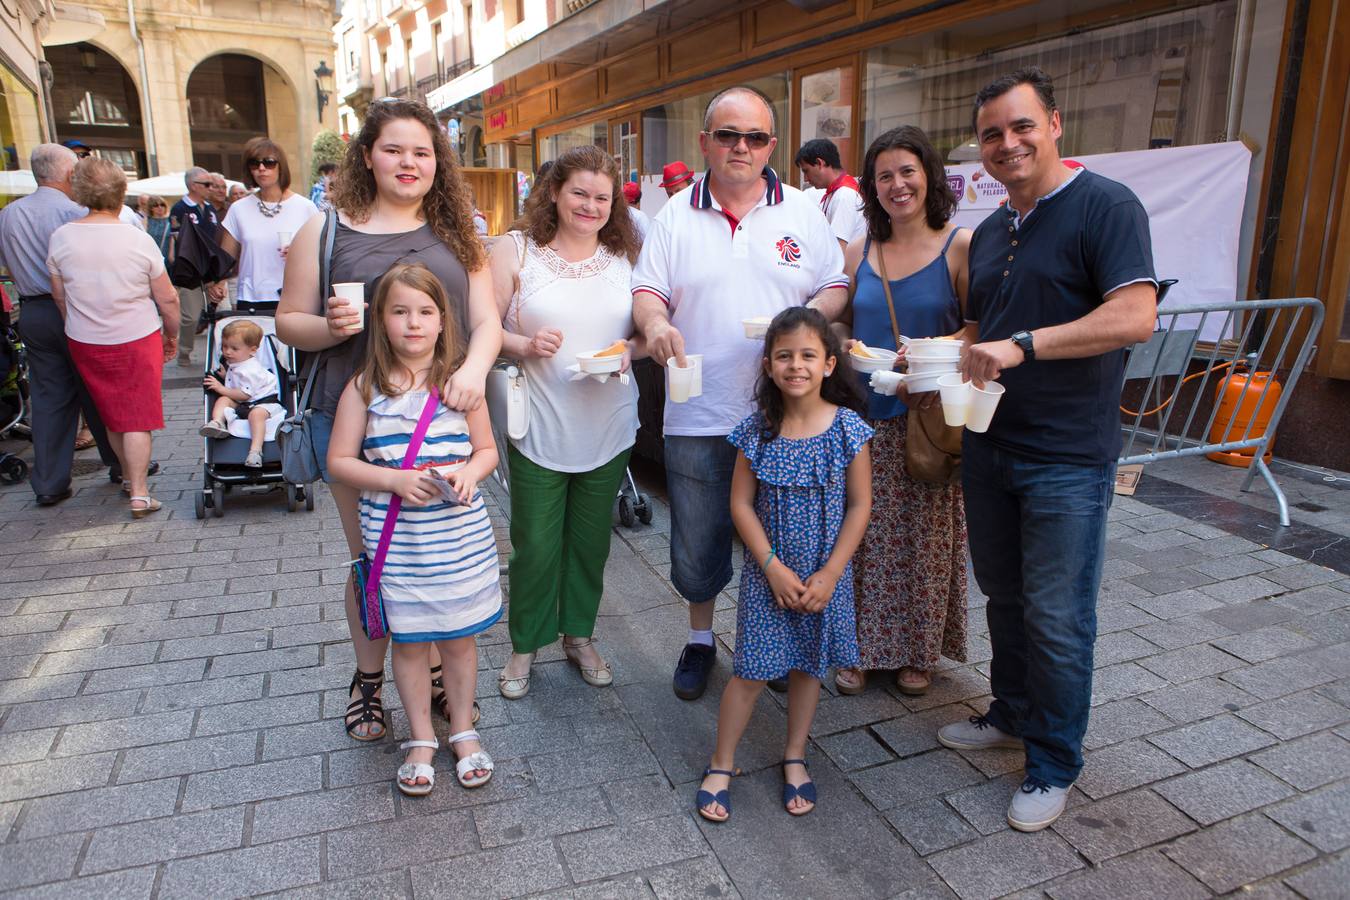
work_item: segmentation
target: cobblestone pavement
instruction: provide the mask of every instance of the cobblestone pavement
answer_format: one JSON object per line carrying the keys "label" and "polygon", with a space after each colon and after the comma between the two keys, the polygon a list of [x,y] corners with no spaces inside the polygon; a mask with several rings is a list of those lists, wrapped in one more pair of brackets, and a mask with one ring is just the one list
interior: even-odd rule
{"label": "cobblestone pavement", "polygon": [[[668,682],[688,621],[669,585],[664,507],[651,527],[616,528],[598,636],[616,671],[613,689],[589,689],[554,649],[542,655],[529,697],[511,704],[496,695],[496,672],[509,650],[504,624],[480,640],[482,735],[499,768],[487,788],[459,789],[444,751],[437,757],[442,779],[430,799],[404,799],[391,783],[400,756],[392,740],[361,746],[346,738],[339,721],[354,663],[340,604],[347,551],[326,493],[314,513],[286,513],[282,496],[230,497],[223,518],[194,519],[191,492],[200,479],[199,396],[183,385],[169,390],[170,429],[155,442],[164,513],[135,523],[99,469],[76,479],[77,496],[54,509],[35,509],[27,484],[0,489],[0,884],[25,897],[393,896],[758,897],[1201,897],[1235,891],[1257,897],[1347,897],[1350,872],[1350,567],[1338,543],[1350,520],[1350,484],[1281,470],[1295,506],[1296,528],[1277,535],[1262,492],[1238,499],[1232,471],[1199,461],[1149,470],[1136,498],[1118,498],[1112,513],[1086,768],[1066,814],[1051,830],[1028,836],[1008,831],[1003,814],[1022,762],[1010,751],[958,753],[937,746],[936,727],[985,708],[989,652],[978,595],[971,598],[970,664],[943,668],[926,697],[902,697],[878,676],[863,696],[823,698],[809,755],[822,803],[810,817],[790,819],[777,802],[784,709],[778,695],[764,695],[742,748],[732,822],[713,827],[694,816],[691,796],[712,745],[717,699],[730,667],[723,652],[711,690],[695,704],[676,700]],[[734,591],[720,598],[716,629],[726,651],[734,638]],[[392,680],[385,691],[395,737],[407,736]]]}

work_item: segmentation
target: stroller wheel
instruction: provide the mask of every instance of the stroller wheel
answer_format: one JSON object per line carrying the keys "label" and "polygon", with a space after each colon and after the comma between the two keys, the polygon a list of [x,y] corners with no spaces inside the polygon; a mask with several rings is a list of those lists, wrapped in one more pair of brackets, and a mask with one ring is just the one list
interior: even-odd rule
{"label": "stroller wheel", "polygon": [[287,508],[288,512],[294,512],[298,509],[297,494],[297,489],[295,485],[288,483],[285,486]]}
{"label": "stroller wheel", "polygon": [[307,511],[313,511],[315,507],[315,502],[314,489],[312,485],[304,487],[305,507]]}
{"label": "stroller wheel", "polygon": [[652,521],[653,515],[651,504],[649,498],[644,494],[638,494],[635,509],[636,516],[641,523],[645,525],[650,525]]}
{"label": "stroller wheel", "polygon": [[626,494],[621,494],[618,502],[619,518],[622,525],[627,528],[632,528],[636,522],[636,518],[632,503]]}
{"label": "stroller wheel", "polygon": [[0,481],[9,484],[18,484],[28,476],[28,467],[25,461],[14,455],[4,455],[0,460]]}
{"label": "stroller wheel", "polygon": [[213,516],[219,518],[224,516],[224,489],[222,485],[217,484],[212,489],[212,508]]}
{"label": "stroller wheel", "polygon": [[203,492],[199,491],[194,493],[194,509],[195,517],[200,520],[206,518],[206,498]]}

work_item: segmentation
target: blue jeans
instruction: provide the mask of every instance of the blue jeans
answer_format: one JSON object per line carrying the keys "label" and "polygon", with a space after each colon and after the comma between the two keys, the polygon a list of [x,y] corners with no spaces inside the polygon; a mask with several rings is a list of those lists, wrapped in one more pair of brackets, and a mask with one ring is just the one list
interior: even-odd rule
{"label": "blue jeans", "polygon": [[1106,517],[1113,495],[1115,464],[1083,465],[1038,462],[1002,451],[985,440],[968,435],[964,442],[962,469],[969,542],[977,583],[988,597],[987,616],[992,649],[990,722],[1000,729],[1023,738],[1026,750],[1026,774],[1061,788],[1072,784],[1082,769],[1081,743],[1089,718],[1096,630],[1096,605],[1104,558]]}
{"label": "blue jeans", "polygon": [[315,454],[322,479],[325,483],[332,483],[327,464],[327,457],[334,421],[334,416],[315,409],[311,416],[311,437]]}
{"label": "blue jeans", "polygon": [[730,516],[730,489],[737,451],[723,436],[668,436],[664,437],[664,453],[671,518],[671,581],[682,597],[692,604],[712,601],[733,577],[731,559],[733,528]]}

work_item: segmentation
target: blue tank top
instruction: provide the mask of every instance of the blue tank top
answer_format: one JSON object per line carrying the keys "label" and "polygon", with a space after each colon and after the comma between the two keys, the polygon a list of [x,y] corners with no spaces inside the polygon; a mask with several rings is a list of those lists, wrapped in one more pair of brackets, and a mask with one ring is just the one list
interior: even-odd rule
{"label": "blue tank top", "polygon": [[[920,270],[890,283],[897,322],[902,336],[913,338],[946,336],[955,333],[963,325],[959,302],[953,287],[945,256],[953,238],[960,229],[953,229],[938,256]],[[853,336],[868,345],[896,351],[895,341],[882,280],[868,262],[871,241],[869,236],[864,248],[864,255],[856,274],[856,288],[853,299]],[[866,416],[872,420],[888,419],[906,414],[907,406],[896,397],[884,396],[871,391],[868,386],[869,375],[860,375],[867,399]]]}

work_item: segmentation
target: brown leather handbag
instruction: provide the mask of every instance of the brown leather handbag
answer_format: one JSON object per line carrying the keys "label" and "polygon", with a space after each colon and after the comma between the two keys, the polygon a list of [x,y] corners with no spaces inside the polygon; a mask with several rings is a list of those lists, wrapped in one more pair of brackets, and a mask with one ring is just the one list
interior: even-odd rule
{"label": "brown leather handbag", "polygon": [[[963,427],[946,425],[940,404],[934,404],[925,410],[913,404],[908,404],[905,452],[905,467],[911,478],[921,482],[938,485],[959,484]],[[883,247],[878,243],[878,271],[885,295],[897,350],[902,346],[889,280],[885,267]]]}

